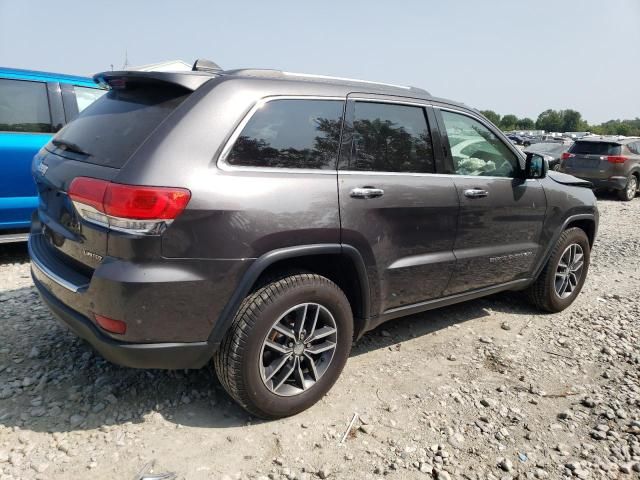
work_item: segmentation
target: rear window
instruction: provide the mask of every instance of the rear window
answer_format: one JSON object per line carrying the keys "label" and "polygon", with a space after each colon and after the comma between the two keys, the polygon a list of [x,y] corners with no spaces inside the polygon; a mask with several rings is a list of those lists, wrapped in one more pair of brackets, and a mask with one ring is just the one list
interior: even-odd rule
{"label": "rear window", "polygon": [[135,151],[161,123],[191,93],[181,88],[168,88],[164,86],[153,86],[147,85],[138,87],[134,85],[126,89],[114,89],[110,90],[85,108],[76,119],[63,128],[54,138],[51,146],[57,154],[78,160],[114,168],[121,168]]}
{"label": "rear window", "polygon": [[619,144],[603,142],[594,142],[576,141],[569,151],[574,154],[595,155],[620,155],[621,148]]}

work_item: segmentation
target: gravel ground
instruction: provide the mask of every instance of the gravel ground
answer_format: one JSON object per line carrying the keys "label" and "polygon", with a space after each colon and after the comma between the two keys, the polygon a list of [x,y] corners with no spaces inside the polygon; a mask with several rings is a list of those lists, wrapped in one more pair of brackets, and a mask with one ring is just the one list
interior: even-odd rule
{"label": "gravel ground", "polygon": [[[601,222],[587,284],[573,307],[558,315],[540,315],[517,293],[502,294],[392,322],[365,336],[355,347],[340,381],[319,404],[296,417],[264,423],[248,416],[223,392],[211,370],[166,372],[125,369],[106,363],[82,342],[58,325],[34,293],[25,246],[4,246],[0,250],[0,479],[139,478],[140,472],[172,472],[184,479],[313,479],[318,478],[407,479],[640,478],[640,198],[628,204],[605,198],[600,200]],[[359,417],[343,443],[339,444],[355,412]]]}

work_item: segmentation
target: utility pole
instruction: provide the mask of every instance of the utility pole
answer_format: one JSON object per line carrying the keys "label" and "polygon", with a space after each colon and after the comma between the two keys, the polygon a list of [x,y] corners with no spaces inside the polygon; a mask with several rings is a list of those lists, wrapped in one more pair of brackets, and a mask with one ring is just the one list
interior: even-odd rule
{"label": "utility pole", "polygon": [[128,53],[126,48],[125,50],[125,57],[123,66],[122,70],[127,70],[127,69],[129,65],[128,58]]}

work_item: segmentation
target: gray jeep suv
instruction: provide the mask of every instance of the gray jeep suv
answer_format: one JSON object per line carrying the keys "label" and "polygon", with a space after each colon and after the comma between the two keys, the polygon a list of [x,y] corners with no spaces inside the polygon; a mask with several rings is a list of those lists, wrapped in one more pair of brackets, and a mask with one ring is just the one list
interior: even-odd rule
{"label": "gray jeep suv", "polygon": [[575,142],[569,150],[562,155],[561,171],[572,174],[577,177],[591,181],[596,189],[609,190],[615,191],[621,200],[630,201],[635,197],[640,187],[640,138],[634,137],[619,137],[596,136],[587,137]]}
{"label": "gray jeep suv", "polygon": [[497,128],[475,110],[434,96],[421,89],[345,79],[265,70],[224,71],[196,62],[193,73],[107,72],[94,76],[111,90],[57,134],[34,158],[32,170],[39,192],[39,207],[34,216],[29,244],[34,282],[47,306],[66,325],[112,362],[131,367],[176,369],[201,367],[212,361],[223,386],[248,411],[260,417],[275,418],[300,412],[320,399],[336,381],[348,357],[353,340],[387,320],[507,290],[526,290],[536,306],[556,313],[573,303],[585,280],[598,221],[595,197],[585,181],[546,169],[542,156],[523,156]]}

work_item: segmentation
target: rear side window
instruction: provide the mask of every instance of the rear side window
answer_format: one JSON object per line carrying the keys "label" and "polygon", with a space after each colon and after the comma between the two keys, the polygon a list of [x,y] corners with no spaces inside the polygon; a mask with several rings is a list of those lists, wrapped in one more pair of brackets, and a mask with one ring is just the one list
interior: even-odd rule
{"label": "rear side window", "polygon": [[629,143],[627,146],[630,151],[634,154],[640,154],[640,142],[635,142],[633,143]]}
{"label": "rear side window", "polygon": [[125,89],[112,89],[85,108],[75,120],[63,128],[51,142],[57,154],[78,160],[114,168],[121,168],[135,151],[161,123],[191,93],[185,89],[150,85],[142,86],[133,85]]}
{"label": "rear side window", "polygon": [[41,82],[5,79],[0,79],[0,131],[46,133],[52,133],[51,117],[49,109],[47,92],[45,83]]}
{"label": "rear side window", "polygon": [[96,100],[106,93],[106,90],[95,88],[83,87],[77,86],[73,86],[74,91],[77,105],[78,109],[78,112],[81,112]]}
{"label": "rear side window", "polygon": [[619,144],[603,142],[581,141],[576,141],[569,151],[574,154],[595,155],[620,155],[621,147]]}
{"label": "rear side window", "polygon": [[428,173],[434,173],[434,160],[432,144],[423,107],[367,102],[355,102],[354,129],[354,148],[349,168],[353,170],[389,172]]}
{"label": "rear side window", "polygon": [[265,102],[253,115],[243,129],[226,159],[227,164],[238,166],[277,168],[336,169],[344,102],[339,100],[318,100],[282,99]]}

